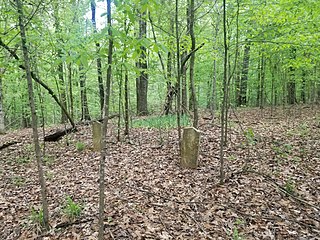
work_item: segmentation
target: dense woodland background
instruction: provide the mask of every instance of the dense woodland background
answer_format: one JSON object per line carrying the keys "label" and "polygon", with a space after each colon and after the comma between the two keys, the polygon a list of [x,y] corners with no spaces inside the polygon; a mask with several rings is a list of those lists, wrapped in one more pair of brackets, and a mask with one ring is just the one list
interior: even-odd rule
{"label": "dense woodland background", "polygon": [[[176,25],[178,29],[180,62],[196,48],[201,47],[185,63],[181,72],[181,105],[186,114],[192,107],[191,81],[194,81],[194,90],[199,107],[209,109],[212,113],[221,107],[223,87],[223,68],[224,54],[222,5],[221,1],[195,1],[192,10],[189,1],[178,1],[178,25],[175,24],[175,3],[171,1],[116,1],[112,4],[113,14],[112,27],[114,50],[113,54],[110,111],[122,115],[127,108],[130,115],[142,115],[156,113],[173,113],[176,107],[175,97],[177,92],[177,62]],[[262,107],[301,103],[314,103],[320,100],[319,67],[319,7],[316,0],[256,1],[227,1],[226,15],[228,59],[227,59],[230,107],[254,106]],[[107,68],[108,39],[106,26],[105,3],[98,1],[98,5],[93,1],[29,1],[24,4],[26,32],[32,70],[36,76],[50,88],[75,121],[100,118],[103,101],[103,91]],[[30,116],[27,103],[28,95],[24,72],[19,69],[21,62],[13,57],[12,52],[21,59],[22,55],[21,51],[16,7],[10,1],[3,1],[0,7],[1,61],[1,116],[8,128],[25,127],[30,125]],[[37,109],[41,122],[52,124],[66,121],[66,117],[52,98],[42,86],[35,84]],[[124,103],[127,96],[128,106]]]}
{"label": "dense woodland background", "polygon": [[[17,0],[0,2],[0,133],[0,221],[5,223],[0,229],[0,238],[11,239],[138,239],[316,239],[320,232],[319,139],[320,118],[318,105],[320,101],[319,50],[320,7],[317,0],[234,0],[230,1],[184,0],[128,0],[102,1],[88,0],[52,1],[42,0],[26,1]],[[195,169],[185,169],[182,163],[182,126],[192,126],[201,132]],[[98,139],[92,139],[91,119],[102,122]]]}

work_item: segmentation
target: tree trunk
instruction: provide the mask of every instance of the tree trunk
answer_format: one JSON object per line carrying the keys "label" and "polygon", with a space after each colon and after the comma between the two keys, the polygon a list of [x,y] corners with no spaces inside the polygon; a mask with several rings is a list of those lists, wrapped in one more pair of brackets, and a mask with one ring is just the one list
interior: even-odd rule
{"label": "tree trunk", "polygon": [[175,3],[175,28],[176,48],[176,54],[177,74],[177,82],[176,91],[177,97],[176,101],[177,101],[176,105],[177,109],[177,119],[178,135],[179,149],[179,153],[181,150],[181,118],[181,95],[180,91],[181,83],[181,71],[180,66],[181,68],[180,61],[180,48],[179,29],[179,23],[178,19],[179,13],[179,8],[178,3],[179,5],[179,0],[176,0]]}
{"label": "tree trunk", "polygon": [[223,28],[224,50],[223,81],[223,100],[221,110],[221,125],[220,146],[219,156],[220,162],[220,184],[224,183],[225,176],[224,165],[224,147],[226,143],[225,142],[225,136],[227,133],[225,132],[226,128],[225,127],[227,123],[227,113],[226,115],[227,107],[227,102],[228,98],[227,93],[227,85],[228,75],[227,77],[228,71],[228,55],[227,34],[227,30],[226,9],[226,0],[223,0]]}
{"label": "tree trunk", "polygon": [[[145,46],[141,46],[140,48],[141,52],[139,60],[138,65],[140,71],[140,75],[137,79],[137,114],[141,116],[149,114],[148,113],[148,104],[147,100],[148,84],[147,64],[146,51],[147,51]],[[142,39],[146,37],[147,28],[147,24],[145,19],[146,15],[146,12],[144,12],[140,14],[139,27],[139,38]]]}
{"label": "tree trunk", "polygon": [[73,91],[72,74],[72,65],[70,62],[68,65],[68,74],[69,80],[68,78],[69,84],[69,93],[70,105],[69,103],[70,107],[70,114],[73,119],[74,117],[74,108],[73,95]]}
{"label": "tree trunk", "polygon": [[0,69],[0,134],[4,134],[5,132],[5,126],[4,117],[3,104],[2,81],[2,75],[5,71],[5,69],[1,68]]}
{"label": "tree trunk", "polygon": [[86,76],[82,65],[80,65],[79,68],[80,89],[81,101],[81,120],[90,120],[90,117],[88,105],[86,87]]}
{"label": "tree trunk", "polygon": [[[173,56],[171,51],[168,51],[167,56],[167,78],[166,76],[167,84],[167,90],[165,103],[164,110],[165,115],[170,115],[168,114],[172,112],[172,107],[175,94],[175,89],[173,84],[172,81],[173,73],[172,75],[173,57],[175,56]],[[174,21],[172,17],[170,19],[170,28],[171,32],[174,32]],[[170,45],[174,43],[170,41]]]}
{"label": "tree trunk", "polygon": [[124,119],[125,123],[125,131],[124,133],[128,138],[129,134],[129,96],[128,79],[129,79],[128,75],[128,71],[129,70],[125,69],[125,83],[124,87],[125,103],[125,115]]}
{"label": "tree trunk", "polygon": [[20,0],[16,0],[16,4],[19,17],[19,24],[21,39],[22,48],[24,60],[26,74],[28,83],[29,101],[31,112],[33,135],[36,158],[40,184],[41,188],[41,196],[43,215],[43,220],[44,226],[48,231],[49,227],[49,214],[48,210],[47,191],[42,164],[42,159],[39,141],[37,126],[37,118],[35,104],[34,99],[33,86],[30,63],[27,46],[25,29],[23,19],[23,8],[22,4]]}
{"label": "tree trunk", "polygon": [[[289,73],[288,90],[288,104],[291,104],[289,105],[295,104],[296,100],[296,91],[295,74],[295,68],[293,67],[293,63],[291,63],[291,65],[289,68]],[[291,61],[294,61],[296,58],[296,49],[292,47],[291,49],[290,56]]]}
{"label": "tree trunk", "polygon": [[194,20],[195,22],[194,16],[195,12],[194,5],[194,0],[190,0],[189,11],[190,20],[189,21],[190,27],[189,25],[189,30],[191,41],[191,50],[192,54],[190,58],[190,80],[191,94],[191,98],[192,100],[190,105],[192,105],[193,115],[193,127],[196,128],[198,127],[198,109],[196,95],[194,79],[194,75],[195,55],[195,50],[196,42],[194,32]]}
{"label": "tree trunk", "polygon": [[[95,46],[96,44],[97,62],[96,61],[97,68],[98,79],[99,93],[100,107],[101,111],[101,115],[102,117],[102,113],[104,101],[104,90],[102,74],[102,63],[101,58],[99,55],[100,47],[100,43],[96,41]],[[97,32],[96,23],[96,5],[95,0],[91,0],[91,4],[92,20],[93,28],[95,34]]]}
{"label": "tree trunk", "polygon": [[[188,108],[188,100],[187,91],[188,93],[187,84],[187,66],[185,63],[182,67],[181,76],[181,105],[182,103],[181,113],[184,114],[187,112]],[[184,50],[181,56],[181,59],[185,59],[187,55],[187,52],[185,51]]]}
{"label": "tree trunk", "polygon": [[258,74],[258,83],[259,81],[257,92],[257,101],[256,105],[261,109],[263,108],[264,104],[264,89],[265,75],[264,71],[265,65],[264,55],[263,51],[259,54],[260,56],[258,64],[258,70],[257,68]]}
{"label": "tree trunk", "polygon": [[302,72],[302,79],[301,94],[301,99],[302,103],[304,103],[305,105],[306,101],[306,70],[303,69]]}
{"label": "tree trunk", "polygon": [[247,102],[247,84],[249,67],[250,53],[250,45],[248,44],[246,44],[244,50],[243,60],[241,76],[240,80],[239,93],[238,97],[237,106],[246,106]]}
{"label": "tree trunk", "polygon": [[107,0],[107,13],[108,35],[109,40],[108,45],[108,59],[107,78],[104,98],[103,121],[103,126],[102,130],[103,130],[102,140],[100,161],[99,172],[99,217],[98,226],[99,224],[98,239],[100,240],[104,240],[104,219],[105,213],[104,215],[105,201],[105,163],[107,155],[107,151],[106,136],[108,127],[109,113],[110,89],[111,85],[112,71],[112,63],[113,47],[113,43],[111,15],[111,0]]}
{"label": "tree trunk", "polygon": [[[67,108],[67,103],[65,86],[64,75],[64,68],[62,58],[62,50],[59,45],[62,41],[63,40],[59,38],[61,37],[58,37],[57,42],[58,48],[57,53],[57,57],[59,61],[59,62],[57,70],[58,72],[59,86],[58,90],[59,90],[60,101],[66,110]],[[57,7],[59,6],[55,5],[54,7],[55,31],[57,35],[61,34],[60,23],[60,21]],[[61,108],[61,123],[65,123],[67,121],[67,117],[63,110]]]}

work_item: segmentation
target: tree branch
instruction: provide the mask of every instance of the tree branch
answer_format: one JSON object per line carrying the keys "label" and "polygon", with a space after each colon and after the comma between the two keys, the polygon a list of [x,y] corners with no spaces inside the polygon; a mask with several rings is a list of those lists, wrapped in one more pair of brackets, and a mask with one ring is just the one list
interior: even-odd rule
{"label": "tree branch", "polygon": [[183,68],[188,60],[189,60],[192,55],[193,54],[197,51],[204,46],[205,43],[200,44],[197,48],[196,48],[192,51],[182,60],[180,70],[182,73],[183,69]]}

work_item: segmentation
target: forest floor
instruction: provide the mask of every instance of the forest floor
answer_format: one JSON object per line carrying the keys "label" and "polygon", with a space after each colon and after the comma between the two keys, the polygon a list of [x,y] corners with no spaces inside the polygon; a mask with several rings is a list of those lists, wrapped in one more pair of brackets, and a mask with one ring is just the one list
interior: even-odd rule
{"label": "forest floor", "polygon": [[[272,116],[269,109],[262,110],[258,109],[230,111],[230,118],[228,144],[225,151],[226,181],[224,185],[219,185],[219,148],[220,128],[218,123],[213,123],[203,114],[200,122],[201,138],[201,149],[199,159],[199,167],[195,170],[182,169],[179,165],[179,160],[176,130],[164,130],[148,128],[131,128],[130,141],[116,142],[117,128],[111,126],[108,139],[109,152],[106,168],[106,184],[105,233],[106,239],[315,239],[320,239],[320,109],[308,106],[289,109],[278,109]],[[13,131],[0,137],[0,145],[15,140],[19,142],[0,151],[0,239],[96,239],[97,233],[99,153],[92,151],[91,126],[81,126],[78,132],[72,133],[57,142],[45,143],[45,167],[49,204],[51,231],[41,235],[39,226],[36,222],[36,210],[40,208],[38,176],[33,150],[31,129]],[[81,206],[81,215],[72,220],[66,209],[66,200],[68,196],[76,203],[68,207]],[[84,149],[80,151],[79,143],[85,143]],[[47,132],[56,130],[52,126]]]}

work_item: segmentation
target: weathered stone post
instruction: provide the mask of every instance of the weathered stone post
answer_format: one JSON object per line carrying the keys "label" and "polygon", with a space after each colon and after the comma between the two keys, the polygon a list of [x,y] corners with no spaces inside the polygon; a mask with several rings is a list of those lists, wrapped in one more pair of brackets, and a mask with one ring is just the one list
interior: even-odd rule
{"label": "weathered stone post", "polygon": [[102,134],[102,124],[100,122],[96,121],[92,123],[93,140],[93,150],[96,151],[101,151]]}
{"label": "weathered stone post", "polygon": [[200,132],[196,129],[192,127],[188,127],[183,129],[183,133],[181,147],[181,161],[180,163],[182,167],[189,168],[193,168],[193,169],[197,168],[198,164],[198,159],[200,144]]}

